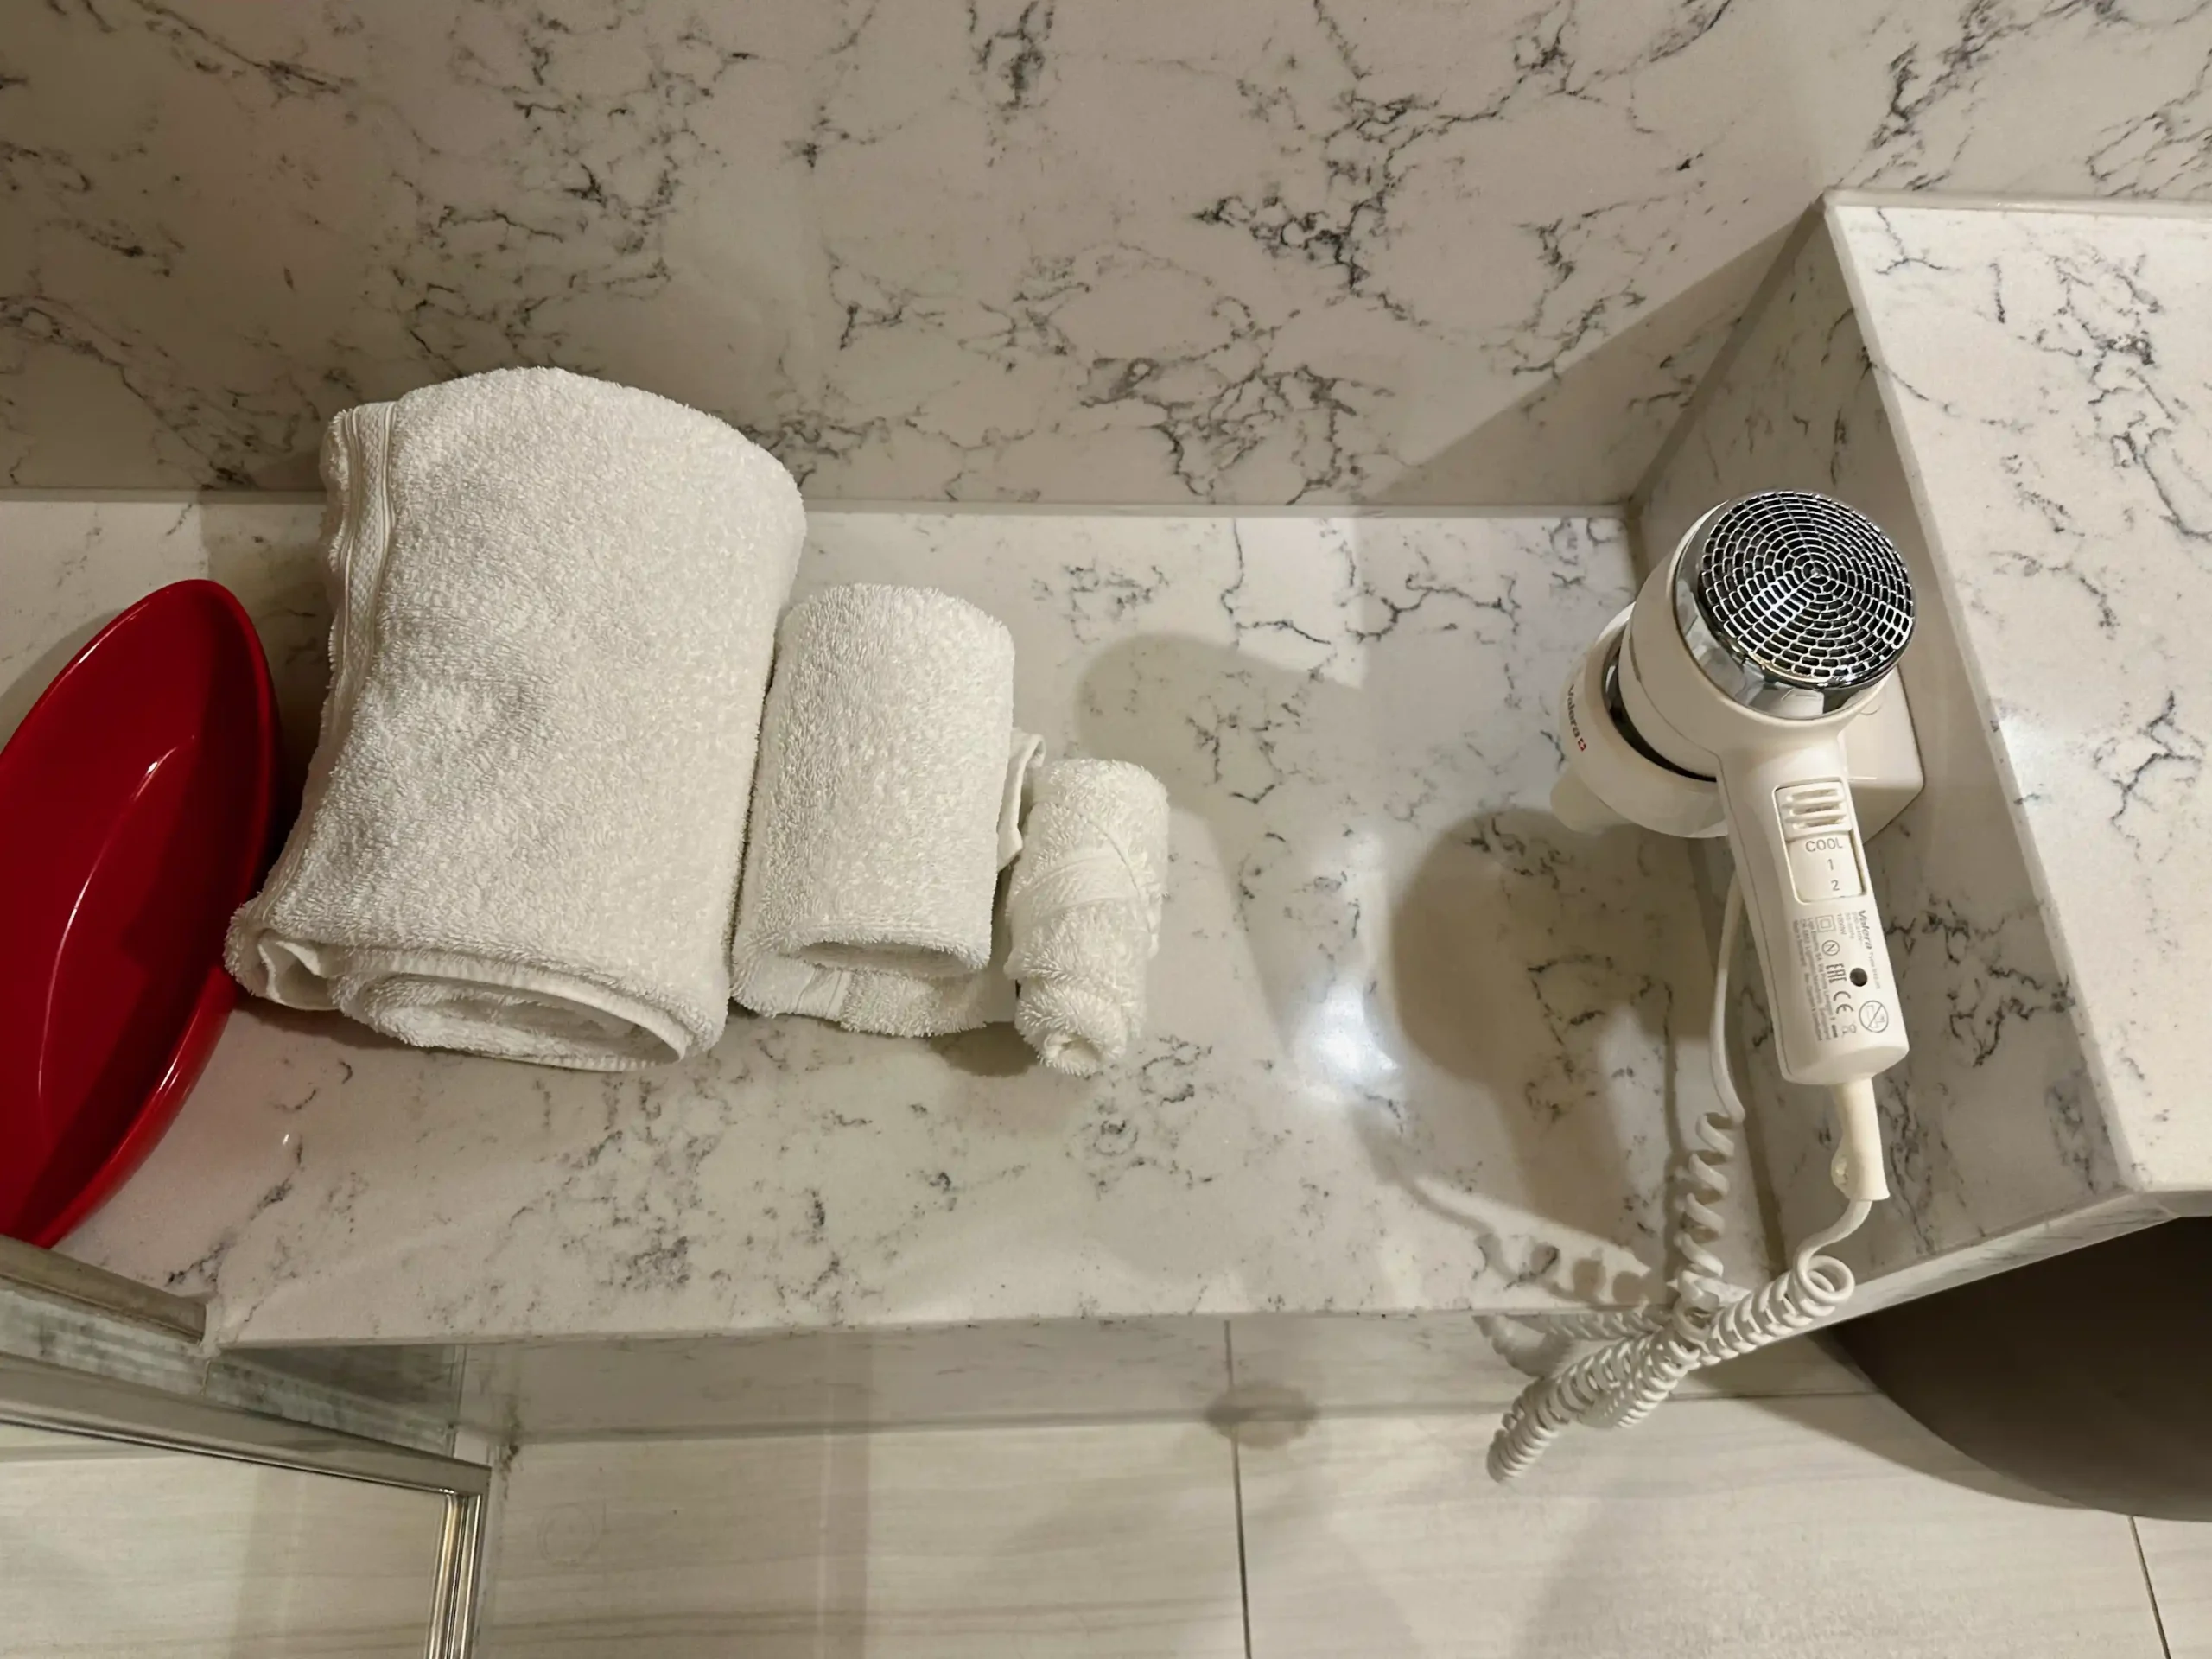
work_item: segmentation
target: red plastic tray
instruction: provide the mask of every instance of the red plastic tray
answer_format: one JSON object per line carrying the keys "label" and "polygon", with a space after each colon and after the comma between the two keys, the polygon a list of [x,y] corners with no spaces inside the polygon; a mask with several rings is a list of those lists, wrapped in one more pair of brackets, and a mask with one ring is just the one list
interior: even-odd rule
{"label": "red plastic tray", "polygon": [[105,626],[52,682],[0,754],[0,1233],[47,1246],[66,1236],[135,1170],[161,1137],[206,1063],[235,997],[219,958],[229,916],[254,891],[268,855],[277,772],[277,729],[268,669],[257,634],[234,596],[215,582],[192,580],[156,590]]}

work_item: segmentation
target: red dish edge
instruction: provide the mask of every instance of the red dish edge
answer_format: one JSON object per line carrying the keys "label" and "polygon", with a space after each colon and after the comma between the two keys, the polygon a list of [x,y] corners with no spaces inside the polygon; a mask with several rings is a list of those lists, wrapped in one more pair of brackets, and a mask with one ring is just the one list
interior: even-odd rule
{"label": "red dish edge", "polygon": [[169,1128],[184,1101],[201,1075],[237,1000],[238,987],[220,965],[210,971],[166,1071],[121,1141],[73,1200],[27,1241],[41,1248],[52,1248],[91,1217],[137,1170]]}
{"label": "red dish edge", "polygon": [[[40,1248],[51,1248],[87,1219],[136,1172],[162,1138],[203,1071],[237,999],[238,987],[219,961],[212,967],[163,1074],[121,1141],[73,1200],[26,1241]],[[79,659],[148,605],[181,588],[207,591],[237,628],[245,645],[252,677],[260,751],[250,816],[262,823],[262,844],[232,906],[242,904],[257,891],[274,854],[278,826],[273,810],[281,752],[273,683],[258,633],[236,595],[221,584],[207,579],[190,579],[161,588],[140,599],[105,626],[41,693],[21,723],[28,725],[61,687]]]}

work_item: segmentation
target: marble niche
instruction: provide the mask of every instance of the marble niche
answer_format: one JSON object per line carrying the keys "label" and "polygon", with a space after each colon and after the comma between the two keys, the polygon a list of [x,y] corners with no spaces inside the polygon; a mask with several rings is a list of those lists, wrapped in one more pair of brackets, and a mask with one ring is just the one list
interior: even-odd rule
{"label": "marble niche", "polygon": [[[2212,299],[2212,217],[2058,203],[2021,209],[1844,193],[1807,226],[1730,359],[1705,391],[1636,515],[1648,550],[1671,546],[1708,502],[1749,488],[1804,486],[1843,495],[1890,528],[1916,573],[1921,626],[1903,668],[1929,786],[1891,829],[1868,842],[1913,1052],[1878,1084],[1892,1195],[1844,1252],[1862,1276],[1862,1306],[1899,1300],[2212,1205],[2212,1139],[2201,1109],[2200,1028],[2189,997],[2212,973],[2212,913],[2204,873],[2203,738],[2212,691],[2201,644],[2212,617],[2205,573],[2212,362],[2199,321]],[[1821,1100],[1780,1081],[1755,983],[1742,996],[1759,1138],[1783,1236],[1802,1236],[1835,1213]]]}

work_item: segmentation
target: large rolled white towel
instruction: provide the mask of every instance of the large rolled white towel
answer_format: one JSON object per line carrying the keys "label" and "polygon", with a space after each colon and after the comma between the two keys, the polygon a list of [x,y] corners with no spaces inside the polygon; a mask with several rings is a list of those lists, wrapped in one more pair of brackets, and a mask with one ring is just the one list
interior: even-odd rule
{"label": "large rolled white towel", "polygon": [[759,1014],[801,1013],[887,1034],[931,1035],[1011,1017],[1010,987],[994,969],[993,908],[1009,800],[1018,798],[1035,746],[1012,730],[1014,645],[1003,625],[967,602],[930,589],[863,584],[827,589],[797,604],[783,622],[766,709],[732,955],[733,996]]}
{"label": "large rolled white towel", "polygon": [[1068,759],[1041,769],[1007,893],[1008,973],[1017,984],[1016,1027],[1049,1066],[1073,1075],[1090,1076],[1123,1058],[1143,1027],[1147,963],[1156,950],[1168,854],[1169,809],[1165,789],[1149,772],[1125,762]]}
{"label": "large rolled white towel", "polygon": [[326,562],[334,591],[333,678],[300,818],[263,889],[232,920],[226,962],[248,990],[297,1007],[335,1007],[403,1041],[578,1068],[618,1070],[683,1058],[715,1042],[728,1018],[727,945],[774,629],[804,543],[804,516],[796,486],[778,461],[721,421],[650,394],[556,371],[516,370],[472,377],[339,415],[324,439]]}

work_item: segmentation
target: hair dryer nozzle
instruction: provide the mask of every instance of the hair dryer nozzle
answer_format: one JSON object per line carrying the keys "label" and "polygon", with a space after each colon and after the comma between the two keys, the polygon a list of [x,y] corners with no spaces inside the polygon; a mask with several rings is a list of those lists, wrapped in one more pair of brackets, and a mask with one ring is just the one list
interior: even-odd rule
{"label": "hair dryer nozzle", "polygon": [[1622,825],[1629,821],[1602,801],[1572,766],[1562,770],[1554,785],[1549,800],[1554,815],[1566,828],[1579,833],[1594,833]]}
{"label": "hair dryer nozzle", "polygon": [[1777,491],[1744,497],[1703,520],[1676,563],[1673,598],[1676,620],[1692,657],[1716,688],[1740,705],[1787,718],[1809,718],[1832,712],[1888,675],[1910,640],[1916,619],[1911,576],[1893,543],[1872,520],[1840,501],[1808,492]]}

